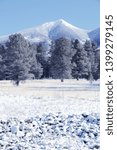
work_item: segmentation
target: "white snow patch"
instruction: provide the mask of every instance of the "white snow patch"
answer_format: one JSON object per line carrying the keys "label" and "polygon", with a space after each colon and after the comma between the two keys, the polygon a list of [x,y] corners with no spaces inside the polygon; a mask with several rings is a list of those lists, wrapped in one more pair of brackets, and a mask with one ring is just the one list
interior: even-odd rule
{"label": "white snow patch", "polygon": [[41,115],[44,113],[48,113],[52,112],[53,113],[57,112],[61,112],[64,114],[80,114],[85,112],[90,113],[99,113],[99,82],[91,84],[87,81],[65,80],[65,82],[60,82],[60,80],[41,80],[37,81],[28,81],[24,84],[21,84],[18,88],[8,81],[1,81],[0,84],[0,118],[6,118],[11,116],[21,118],[28,117],[39,114]]}
{"label": "white snow patch", "polygon": [[1,81],[0,84],[0,150],[26,150],[40,150],[44,149],[51,150],[100,150],[100,132],[99,101],[99,81],[95,82],[91,85],[88,81],[82,80],[78,81],[74,80],[66,80],[63,83],[58,80],[40,80],[36,81],[28,81],[24,84],[20,84],[18,88],[8,81]]}

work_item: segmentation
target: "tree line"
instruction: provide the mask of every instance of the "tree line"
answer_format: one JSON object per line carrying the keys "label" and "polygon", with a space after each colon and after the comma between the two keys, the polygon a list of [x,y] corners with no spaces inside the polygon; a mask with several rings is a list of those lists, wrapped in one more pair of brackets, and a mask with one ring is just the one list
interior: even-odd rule
{"label": "tree line", "polygon": [[99,50],[94,42],[88,41],[82,44],[78,39],[74,40],[69,40],[65,38],[62,37],[56,40],[51,42],[49,46],[49,50],[47,50],[47,47],[42,43],[31,43],[27,40],[20,34],[16,34],[9,36],[8,42],[2,43],[0,45],[0,80],[9,80],[13,81],[16,85],[19,85],[20,81],[23,81],[29,79],[41,79],[46,78],[59,79],[64,82],[64,79],[71,79],[73,78],[78,80],[84,78],[91,81],[96,80],[100,78],[100,50]]}

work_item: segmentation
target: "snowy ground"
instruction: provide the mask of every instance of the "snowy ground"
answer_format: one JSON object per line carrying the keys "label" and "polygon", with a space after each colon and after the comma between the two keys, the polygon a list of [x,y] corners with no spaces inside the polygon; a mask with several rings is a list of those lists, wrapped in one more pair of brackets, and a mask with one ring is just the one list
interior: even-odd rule
{"label": "snowy ground", "polygon": [[18,87],[12,85],[12,83],[4,81],[0,82],[0,119],[4,119],[8,117],[8,118],[12,116],[13,117],[23,118],[35,116],[39,114],[39,115],[43,115],[43,113],[52,113],[61,112],[64,114],[80,114],[85,112],[90,113],[99,113],[99,83],[93,83],[91,86],[90,83],[85,81],[67,80],[63,83],[60,82],[60,80],[54,81],[56,80],[42,80],[40,81],[29,81],[24,84],[22,84]]}
{"label": "snowy ground", "polygon": [[[66,149],[71,150],[80,150],[99,149],[99,104],[99,81],[92,84],[86,81],[66,80],[62,83],[58,80],[42,80],[38,81],[28,81],[24,84],[22,84],[18,87],[14,86],[8,81],[1,81],[0,84],[0,138],[0,150],[22,150],[26,149],[31,150],[62,150]],[[21,125],[22,129],[20,130]]]}

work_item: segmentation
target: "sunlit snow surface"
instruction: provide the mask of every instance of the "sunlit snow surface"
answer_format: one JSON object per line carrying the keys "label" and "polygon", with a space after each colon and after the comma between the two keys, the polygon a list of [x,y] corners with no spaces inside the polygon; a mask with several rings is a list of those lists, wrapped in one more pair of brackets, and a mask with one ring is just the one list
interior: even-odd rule
{"label": "sunlit snow surface", "polygon": [[[87,39],[88,40],[100,39],[100,34],[99,29],[88,31],[84,29],[82,29],[78,27],[74,26],[71,24],[62,19],[60,19],[52,22],[48,22],[43,24],[36,27],[31,28],[16,32],[19,33],[21,33],[26,39],[33,43],[38,42],[43,42],[50,43],[50,41],[55,40],[62,37],[70,39],[78,39],[79,41],[84,43]],[[5,35],[7,36],[0,36],[0,42],[3,42],[7,40],[9,35]]]}
{"label": "sunlit snow surface", "polygon": [[100,123],[99,114],[99,81],[95,82],[92,84],[86,81],[66,80],[63,83],[58,80],[42,80],[38,81],[28,81],[24,84],[22,84],[18,87],[14,86],[8,81],[1,81],[0,84],[0,146],[0,150],[17,150],[25,150],[23,149],[32,150],[62,150],[66,149],[71,150],[82,150],[99,149],[99,121]]}

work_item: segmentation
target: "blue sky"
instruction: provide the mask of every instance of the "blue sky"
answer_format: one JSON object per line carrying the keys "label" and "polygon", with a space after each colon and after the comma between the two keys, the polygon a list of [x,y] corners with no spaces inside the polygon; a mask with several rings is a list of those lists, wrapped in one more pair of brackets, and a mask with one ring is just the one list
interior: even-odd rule
{"label": "blue sky", "polygon": [[60,19],[63,19],[72,24],[78,27],[85,29],[94,29],[99,27],[100,25],[100,5],[99,0],[0,0],[0,35],[10,34],[23,29],[32,27],[37,26],[43,23]]}

